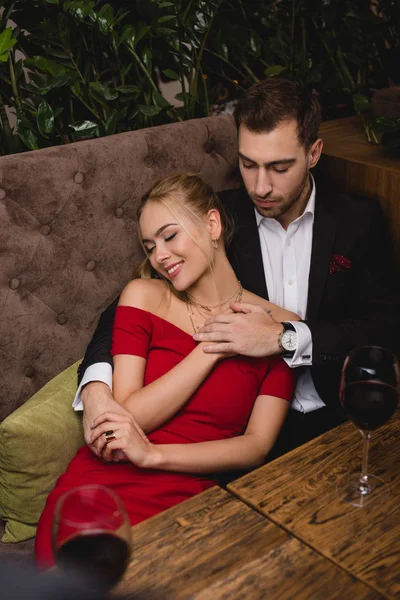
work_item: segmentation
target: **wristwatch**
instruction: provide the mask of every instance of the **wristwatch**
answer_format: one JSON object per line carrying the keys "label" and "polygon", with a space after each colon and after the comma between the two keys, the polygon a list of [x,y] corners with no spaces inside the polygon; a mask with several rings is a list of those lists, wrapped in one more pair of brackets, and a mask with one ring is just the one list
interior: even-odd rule
{"label": "wristwatch", "polygon": [[292,358],[298,346],[298,336],[294,326],[289,322],[282,322],[283,327],[283,331],[280,335],[278,339],[278,343],[280,347],[283,357]]}

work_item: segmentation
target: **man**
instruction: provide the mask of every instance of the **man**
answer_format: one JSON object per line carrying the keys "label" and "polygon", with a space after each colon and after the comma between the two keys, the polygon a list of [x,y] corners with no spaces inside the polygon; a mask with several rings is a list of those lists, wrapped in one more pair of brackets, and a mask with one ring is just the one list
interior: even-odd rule
{"label": "man", "polygon": [[[302,322],[278,323],[261,307],[246,305],[231,305],[236,313],[220,315],[209,320],[194,338],[208,343],[205,352],[235,352],[251,356],[267,356],[281,353],[288,364],[296,370],[297,380],[294,403],[275,450],[276,456],[339,424],[343,419],[338,400],[340,372],[345,355],[356,345],[379,344],[396,351],[400,324],[399,296],[394,284],[395,272],[388,236],[378,203],[370,199],[357,199],[325,189],[318,182],[318,191],[310,171],[319,161],[323,143],[318,137],[321,110],[316,99],[300,86],[287,80],[272,78],[255,85],[244,94],[235,112],[239,136],[239,162],[244,188],[222,193],[221,198],[236,219],[237,229],[232,245],[228,250],[231,263],[244,287],[300,315]],[[111,407],[113,400],[109,386],[111,381],[111,359],[109,352],[115,303],[103,315],[80,370],[83,386],[81,394],[85,409],[84,422],[86,440],[90,435],[89,424],[97,415]]]}

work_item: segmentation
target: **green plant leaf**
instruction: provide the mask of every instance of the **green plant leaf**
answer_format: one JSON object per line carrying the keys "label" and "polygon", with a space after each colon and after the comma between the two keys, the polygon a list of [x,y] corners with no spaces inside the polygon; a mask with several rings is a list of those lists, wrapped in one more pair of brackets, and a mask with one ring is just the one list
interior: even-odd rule
{"label": "green plant leaf", "polygon": [[134,65],[133,66],[133,62],[131,62],[125,66],[121,68],[121,77],[125,78],[131,70]]}
{"label": "green plant leaf", "polygon": [[164,8],[174,6],[174,3],[172,2],[162,2],[157,6],[160,8]]}
{"label": "green plant leaf", "polygon": [[59,4],[59,0],[45,0],[47,3],[52,4]]}
{"label": "green plant leaf", "polygon": [[176,20],[176,16],[174,15],[166,15],[161,17],[156,21],[159,23],[164,23],[168,21],[175,20]]}
{"label": "green plant leaf", "polygon": [[119,45],[123,44],[121,43],[126,43],[129,47],[133,48],[135,47],[135,43],[136,31],[135,27],[131,25],[127,25],[120,36],[119,41]]}
{"label": "green plant leaf", "polygon": [[115,89],[120,93],[124,95],[131,96],[136,99],[140,94],[141,92],[139,88],[137,86],[133,85],[127,85],[123,86],[120,86]]}
{"label": "green plant leaf", "polygon": [[54,121],[55,121],[53,109],[51,107],[46,101],[42,101],[39,105],[37,113],[37,117],[36,122],[38,129],[40,133],[43,137],[48,137],[54,130]]}
{"label": "green plant leaf", "polygon": [[135,39],[135,44],[136,44],[143,38],[144,38],[151,29],[151,26],[142,25],[138,30]]}
{"label": "green plant leaf", "polygon": [[15,66],[14,70],[16,81],[18,82],[20,78],[23,73],[24,62],[22,58],[15,63]]}
{"label": "green plant leaf", "polygon": [[57,58],[66,59],[70,60],[70,56],[64,51],[58,48],[54,47],[49,47],[48,49],[48,53],[52,56],[56,57]]}
{"label": "green plant leaf", "polygon": [[64,5],[64,11],[72,13],[76,17],[82,20],[83,19],[94,14],[95,1],[91,0],[65,0]]}
{"label": "green plant leaf", "polygon": [[91,91],[94,98],[103,101],[103,100],[110,101],[114,100],[118,98],[118,93],[115,89],[113,90],[106,86],[98,82],[91,82],[89,85]]}
{"label": "green plant leaf", "polygon": [[267,77],[271,77],[278,76],[284,71],[286,70],[286,67],[282,65],[272,65],[267,68],[264,72]]}
{"label": "green plant leaf", "polygon": [[77,74],[72,72],[67,72],[59,75],[55,77],[51,80],[45,81],[39,78],[35,78],[36,88],[35,92],[40,94],[45,95],[54,89],[58,89],[63,87],[67,87],[71,86],[71,88],[77,77]]}
{"label": "green plant leaf", "polygon": [[168,109],[172,106],[159,92],[153,91],[152,96],[153,101],[154,105],[158,107],[162,110],[164,110]]}
{"label": "green plant leaf", "polygon": [[169,28],[163,27],[159,27],[158,26],[157,31],[159,34],[161,33],[169,35],[175,34],[177,33],[176,30]]}
{"label": "green plant leaf", "polygon": [[9,53],[10,51],[17,42],[17,40],[12,37],[13,31],[11,27],[8,27],[1,32],[0,37],[0,62],[8,62]]}
{"label": "green plant leaf", "polygon": [[192,96],[187,92],[180,92],[175,95],[176,100],[182,101],[186,103],[187,103],[191,100]]}
{"label": "green plant leaf", "polygon": [[64,73],[69,70],[63,65],[51,59],[49,59],[43,56],[34,56],[34,57],[25,61],[25,66],[32,67],[48,73],[54,76],[56,76]]}
{"label": "green plant leaf", "polygon": [[157,106],[151,105],[144,105],[138,104],[136,107],[138,111],[139,112],[144,115],[149,116],[154,116],[158,115],[161,111],[162,109]]}
{"label": "green plant leaf", "polygon": [[144,64],[148,67],[151,62],[152,57],[152,53],[150,49],[151,48],[145,47],[142,53],[142,59]]}
{"label": "green plant leaf", "polygon": [[57,119],[57,118],[64,110],[64,108],[62,107],[57,108],[54,112],[54,118]]}
{"label": "green plant leaf", "polygon": [[22,122],[21,119],[17,119],[17,132],[19,137],[26,147],[30,150],[35,150],[39,148],[38,139],[36,135],[33,130]]}
{"label": "green plant leaf", "polygon": [[114,13],[112,8],[109,4],[105,4],[101,9],[97,15],[96,18],[100,31],[105,35],[113,29],[114,21]]}
{"label": "green plant leaf", "polygon": [[376,117],[376,127],[377,131],[384,132],[400,132],[400,118],[382,117]]}
{"label": "green plant leaf", "polygon": [[353,95],[353,97],[354,109],[358,112],[365,112],[370,110],[370,104],[367,97],[362,94],[357,93]]}
{"label": "green plant leaf", "polygon": [[68,126],[73,132],[73,136],[78,138],[89,137],[94,137],[98,132],[98,125],[91,121],[85,120],[83,121],[78,121]]}
{"label": "green plant leaf", "polygon": [[104,125],[104,130],[105,128],[106,135],[110,135],[115,134],[117,125],[118,117],[118,111],[114,109],[109,116],[106,121]]}
{"label": "green plant leaf", "polygon": [[172,80],[179,80],[179,75],[173,70],[168,68],[168,69],[163,70],[162,73],[168,78]]}

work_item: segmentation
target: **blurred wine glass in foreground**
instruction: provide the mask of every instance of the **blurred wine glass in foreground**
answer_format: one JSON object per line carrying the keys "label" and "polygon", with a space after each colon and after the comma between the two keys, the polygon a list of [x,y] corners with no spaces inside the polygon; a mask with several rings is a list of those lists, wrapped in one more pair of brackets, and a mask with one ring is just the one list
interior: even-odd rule
{"label": "blurred wine glass in foreground", "polygon": [[339,485],[339,492],[344,496],[343,500],[361,508],[374,497],[373,490],[377,487],[386,485],[382,479],[368,473],[368,455],[371,432],[386,423],[394,413],[398,404],[399,388],[399,365],[397,359],[389,350],[375,346],[364,346],[353,350],[346,359],[343,367],[340,388],[340,399],[346,414],[361,431],[363,438],[363,453],[361,473],[350,477],[347,481]]}
{"label": "blurred wine glass in foreground", "polygon": [[100,485],[87,485],[75,488],[63,495],[58,502],[55,513],[53,524],[53,549],[56,564],[64,571],[82,575],[94,585],[101,588],[110,588],[117,583],[124,572],[129,561],[130,547],[130,526],[129,519],[121,500],[112,490]]}

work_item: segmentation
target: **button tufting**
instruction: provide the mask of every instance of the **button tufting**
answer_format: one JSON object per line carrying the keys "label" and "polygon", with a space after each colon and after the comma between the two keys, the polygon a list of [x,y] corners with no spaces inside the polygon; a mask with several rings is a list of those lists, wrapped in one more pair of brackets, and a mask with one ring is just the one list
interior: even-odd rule
{"label": "button tufting", "polygon": [[60,313],[57,317],[56,319],[58,324],[60,325],[64,325],[67,321],[67,317],[66,316],[64,313]]}
{"label": "button tufting", "polygon": [[51,230],[51,226],[47,225],[43,225],[40,229],[40,233],[44,236],[46,236],[50,234]]}
{"label": "button tufting", "polygon": [[114,214],[116,218],[121,218],[123,216],[124,212],[122,208],[119,207],[114,210]]}
{"label": "button tufting", "polygon": [[213,143],[209,140],[205,143],[204,148],[204,150],[206,154],[209,154],[213,152],[214,148],[214,147]]}
{"label": "button tufting", "polygon": [[19,288],[20,284],[20,280],[16,278],[14,278],[10,280],[9,287],[13,290],[15,290]]}
{"label": "button tufting", "polygon": [[30,366],[26,367],[24,372],[26,376],[26,377],[31,378],[35,375],[35,371],[34,367]]}
{"label": "button tufting", "polygon": [[74,176],[74,182],[78,184],[80,184],[84,181],[84,177],[83,173],[79,172],[77,172]]}
{"label": "button tufting", "polygon": [[3,200],[6,196],[6,192],[5,190],[0,188],[0,200]]}
{"label": "button tufting", "polygon": [[144,163],[145,167],[151,168],[153,165],[153,159],[151,157],[147,157],[144,159]]}
{"label": "button tufting", "polygon": [[96,265],[95,261],[89,261],[86,265],[86,270],[88,271],[92,271],[94,270]]}

